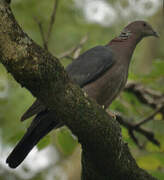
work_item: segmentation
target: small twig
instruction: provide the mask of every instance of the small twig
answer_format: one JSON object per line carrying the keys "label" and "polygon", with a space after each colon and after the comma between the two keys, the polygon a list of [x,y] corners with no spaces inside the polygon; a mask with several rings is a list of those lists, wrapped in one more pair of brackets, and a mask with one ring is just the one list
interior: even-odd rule
{"label": "small twig", "polygon": [[141,149],[143,148],[142,144],[141,146],[138,140],[134,134],[134,133],[133,129],[128,129],[128,132],[130,136],[137,146]]}
{"label": "small twig", "polygon": [[88,38],[88,35],[84,35],[86,36],[82,37],[82,39],[81,39],[79,44],[75,49],[73,53],[73,57],[74,59],[78,58],[82,49],[83,45],[87,42]]}
{"label": "small twig", "polygon": [[[137,97],[140,102],[154,109],[156,109],[163,105],[164,103],[164,94],[161,93],[157,91],[155,91],[151,89],[147,88],[142,85],[141,84],[132,82],[133,83],[128,83],[124,89],[124,91],[130,92],[134,94]],[[164,111],[162,108],[160,112],[164,115]]]}
{"label": "small twig", "polygon": [[38,24],[39,30],[42,38],[43,44],[44,49],[48,50],[48,45],[49,41],[52,31],[53,26],[55,22],[57,9],[58,4],[58,0],[55,0],[54,2],[54,6],[50,20],[50,21],[47,34],[45,34],[43,29],[42,24],[35,16],[34,19],[37,24]]}
{"label": "small twig", "polygon": [[58,5],[58,0],[54,0],[54,5],[50,20],[50,21],[47,34],[46,38],[46,42],[47,48],[48,50],[48,44],[52,31],[53,26],[55,22],[57,9]]}
{"label": "small twig", "polygon": [[41,36],[43,43],[44,50],[45,49],[47,49],[47,45],[44,32],[42,25],[42,24],[35,16],[34,19],[37,24],[38,25]]}
{"label": "small twig", "polygon": [[144,129],[140,127],[135,128],[135,126],[132,127],[134,128],[136,132],[138,132],[147,138],[149,141],[158,146],[160,146],[160,142],[156,139],[155,140],[155,136],[154,133]]}
{"label": "small twig", "polygon": [[[135,135],[134,136],[134,132],[137,132],[141,134],[146,137],[149,141],[158,146],[160,146],[160,144],[158,140],[156,139],[155,138],[154,133],[144,129],[139,126],[140,127],[136,127],[135,124],[133,124],[129,122],[128,122],[124,119],[128,119],[129,118],[124,118],[124,117],[117,113],[116,116],[116,120],[123,126],[128,129],[128,132],[130,136],[135,143],[139,148],[143,148],[143,146],[139,144],[139,142]],[[110,114],[108,110],[107,111],[107,112],[109,115],[110,117]]]}
{"label": "small twig", "polygon": [[67,58],[71,58],[73,61],[73,59],[74,58],[70,57],[72,53],[73,53],[75,48],[74,47],[64,52],[57,57],[60,59]]}
{"label": "small twig", "polygon": [[154,116],[158,113],[162,113],[163,117],[164,115],[164,94],[161,93],[157,91],[147,88],[140,84],[138,83],[132,82],[127,84],[124,90],[125,91],[132,93],[137,97],[140,102],[156,110],[149,116],[143,120],[136,124],[132,124],[126,121],[127,118],[123,118],[122,116],[118,115],[117,114],[117,119],[120,124],[127,128],[130,136],[136,144],[136,145],[141,148],[144,147],[140,145],[138,140],[135,136],[134,132],[137,132],[141,134],[146,137],[149,141],[158,146],[160,145],[160,144],[157,139],[155,139],[154,133],[141,128],[142,125],[154,119]]}
{"label": "small twig", "polygon": [[70,59],[74,59],[73,60],[77,58],[79,55],[83,46],[86,42],[88,40],[88,36],[86,35],[83,37],[82,38],[79,43],[80,44],[78,44],[74,47],[65,52],[58,56],[59,59],[68,58],[72,57],[71,56],[71,55],[74,56]]}
{"label": "small twig", "polygon": [[164,107],[163,105],[162,107],[158,108],[149,116],[135,125],[135,127],[138,127],[150,121],[154,118],[154,115],[155,117],[157,113],[158,114]]}

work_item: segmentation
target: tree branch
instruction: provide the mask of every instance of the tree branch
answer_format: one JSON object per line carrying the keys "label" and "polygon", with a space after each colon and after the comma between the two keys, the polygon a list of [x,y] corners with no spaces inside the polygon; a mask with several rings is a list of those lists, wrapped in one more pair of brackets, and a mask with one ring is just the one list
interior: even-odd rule
{"label": "tree branch", "polygon": [[[126,87],[125,86],[124,91],[130,92],[134,94],[135,96],[136,94],[136,96],[140,102],[154,109],[156,109],[162,106],[163,106],[164,102],[164,94],[161,93],[145,87],[141,84],[133,82],[129,83],[128,83]],[[160,109],[162,110],[160,111],[163,115],[164,117],[164,109]]]}
{"label": "tree branch", "polygon": [[160,143],[159,142],[155,137],[154,133],[142,128],[143,127],[137,126],[136,125],[131,123],[126,120],[127,118],[122,117],[124,116],[118,115],[117,114],[116,119],[121,125],[122,125],[127,128],[130,136],[139,148],[143,148],[143,147],[139,142],[134,133],[134,132],[138,132],[139,133],[148,139],[149,141],[158,146],[160,146]]}
{"label": "tree branch", "polygon": [[151,115],[144,119],[139,122],[140,123],[135,124],[135,126],[136,128],[152,120],[153,120],[154,117],[160,112],[161,112],[162,109],[163,111],[164,106],[164,105],[162,106],[161,107],[156,109]]}
{"label": "tree branch", "polygon": [[[65,52],[64,52],[60,55],[57,57],[60,59],[67,58],[71,58],[73,60],[77,58],[80,54],[81,50],[83,46],[86,42],[88,40],[88,36],[86,35],[83,37],[82,38],[79,43],[80,44],[78,44],[74,47],[70,49]],[[74,57],[71,57],[72,56]]]}
{"label": "tree branch", "polygon": [[47,41],[46,40],[45,35],[41,21],[39,20],[35,17],[34,18],[34,19],[37,24],[38,25],[41,36],[43,43],[43,45],[44,49],[48,49],[47,45]]}
{"label": "tree branch", "polygon": [[55,22],[57,9],[58,5],[58,0],[54,0],[54,5],[52,13],[50,20],[49,27],[48,26],[48,31],[46,40],[47,48],[48,50],[48,44],[52,31],[53,26]]}
{"label": "tree branch", "polygon": [[44,50],[25,34],[17,23],[6,1],[0,0],[0,60],[6,68],[22,86],[26,87],[30,92],[46,105],[49,109],[55,111],[57,120],[61,121],[68,126],[77,137],[82,146],[82,180],[105,180],[109,179],[116,180],[120,179],[133,180],[154,180],[156,179],[142,169],[138,167],[129,150],[127,144],[123,142],[120,128],[118,123],[110,117],[108,115],[100,106],[86,96],[84,92],[78,86],[73,84],[69,79],[63,67],[60,63],[57,58],[53,57],[50,53]]}
{"label": "tree branch", "polygon": [[47,34],[45,33],[43,29],[42,24],[36,17],[34,19],[37,24],[39,28],[40,33],[42,38],[43,44],[44,49],[48,50],[48,47],[49,41],[52,31],[53,26],[55,22],[57,9],[58,4],[58,0],[54,0],[54,5],[50,20],[48,28],[48,30]]}

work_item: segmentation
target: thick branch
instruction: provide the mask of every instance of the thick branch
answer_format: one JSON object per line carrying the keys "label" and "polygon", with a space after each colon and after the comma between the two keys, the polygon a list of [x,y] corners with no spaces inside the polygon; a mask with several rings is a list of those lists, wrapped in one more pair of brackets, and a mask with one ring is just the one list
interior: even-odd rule
{"label": "thick branch", "polygon": [[109,179],[116,180],[156,180],[153,177],[143,170],[139,168],[130,153],[127,144],[123,142],[119,125],[116,121],[109,117],[107,113],[98,105],[93,101],[86,97],[80,87],[72,84],[60,63],[58,60],[31,40],[21,29],[15,20],[12,13],[7,4],[4,0],[0,0],[0,59],[7,69],[15,78],[20,84],[30,90],[32,94],[38,98],[50,109],[56,110],[56,119],[61,121],[67,125],[78,138],[80,143],[82,144],[83,154],[82,160],[83,170],[82,180],[105,180]]}

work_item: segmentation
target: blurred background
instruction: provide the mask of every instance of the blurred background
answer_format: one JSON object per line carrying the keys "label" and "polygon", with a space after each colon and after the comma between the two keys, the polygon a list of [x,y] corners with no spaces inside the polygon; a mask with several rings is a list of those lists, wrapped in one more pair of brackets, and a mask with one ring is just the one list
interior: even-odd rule
{"label": "blurred background", "polygon": [[[149,22],[160,34],[160,39],[152,38],[144,39],[139,45],[134,53],[130,68],[128,81],[131,82],[141,83],[144,87],[149,88],[163,95],[164,91],[164,19],[162,0],[59,0],[55,17],[55,21],[48,45],[49,50],[54,56],[59,57],[62,64],[66,67],[76,57],[81,53],[90,48],[97,45],[103,45],[107,43],[116,36],[118,36],[123,27],[132,21],[141,19]],[[7,73],[4,67],[0,63],[0,180],[22,180],[26,179],[33,180],[80,180],[80,170],[81,172],[80,157],[81,149],[75,136],[65,127],[52,132],[41,141],[36,148],[33,149],[21,166],[15,170],[9,169],[5,163],[6,158],[16,143],[23,135],[30,121],[21,123],[20,118],[22,114],[32,103],[34,99],[30,93],[16,82],[11,75]],[[145,169],[161,180],[164,180],[164,126],[163,115],[159,112],[152,118],[154,119],[143,126],[147,129],[153,131],[161,146],[158,147],[154,145],[140,134],[135,135],[144,146],[144,148],[139,148],[130,137],[126,128],[122,127],[122,133],[125,141],[128,142],[131,151],[140,167]],[[51,16],[54,6],[54,0],[23,0],[12,0],[11,8],[18,22],[25,32],[35,41],[40,45],[43,46],[42,38],[39,26],[41,25],[44,33],[47,33]],[[138,100],[134,94],[126,92],[122,92],[120,96],[113,102],[110,109],[119,112],[130,119],[135,123],[145,118],[155,111],[153,108],[147,106]]]}

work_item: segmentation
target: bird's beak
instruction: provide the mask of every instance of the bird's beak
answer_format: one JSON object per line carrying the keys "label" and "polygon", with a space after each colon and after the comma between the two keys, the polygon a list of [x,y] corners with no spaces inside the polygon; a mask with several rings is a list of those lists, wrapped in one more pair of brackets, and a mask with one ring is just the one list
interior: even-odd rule
{"label": "bird's beak", "polygon": [[159,38],[161,36],[155,31],[154,30],[152,36]]}

